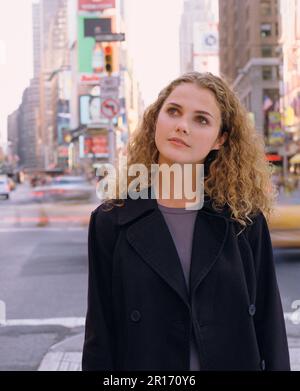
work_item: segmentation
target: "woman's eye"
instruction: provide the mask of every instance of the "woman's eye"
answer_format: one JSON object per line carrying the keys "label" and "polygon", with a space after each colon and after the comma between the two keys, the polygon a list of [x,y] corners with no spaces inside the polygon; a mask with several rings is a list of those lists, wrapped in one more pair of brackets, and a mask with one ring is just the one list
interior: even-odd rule
{"label": "woman's eye", "polygon": [[204,117],[203,116],[199,116],[198,118],[197,116],[197,122],[199,122],[201,124],[206,125],[208,124],[208,120]]}
{"label": "woman's eye", "polygon": [[172,115],[177,113],[178,111],[178,109],[174,108],[169,108],[167,111],[168,113]]}

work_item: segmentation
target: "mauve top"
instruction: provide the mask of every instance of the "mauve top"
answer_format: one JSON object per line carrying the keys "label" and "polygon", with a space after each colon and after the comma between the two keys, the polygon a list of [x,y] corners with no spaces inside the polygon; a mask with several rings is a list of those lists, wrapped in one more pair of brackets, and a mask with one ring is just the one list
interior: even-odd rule
{"label": "mauve top", "polygon": [[[191,259],[193,236],[195,220],[197,215],[198,210],[189,210],[182,208],[167,207],[158,203],[158,207],[162,213],[169,229],[179,257],[188,289],[189,291],[189,279]],[[196,351],[195,344],[194,335],[192,335],[190,350],[190,370],[199,371],[200,367],[198,355]]]}

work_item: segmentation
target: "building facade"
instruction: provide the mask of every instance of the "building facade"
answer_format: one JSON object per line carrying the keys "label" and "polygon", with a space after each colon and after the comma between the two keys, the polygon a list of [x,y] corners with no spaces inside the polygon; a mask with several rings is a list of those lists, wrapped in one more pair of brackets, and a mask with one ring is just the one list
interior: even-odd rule
{"label": "building facade", "polygon": [[219,44],[218,21],[219,17],[217,0],[185,0],[183,12],[180,25],[180,69],[181,73],[187,72],[193,70],[201,72],[210,72],[219,75]]}
{"label": "building facade", "polygon": [[291,135],[291,138],[299,144],[300,138],[300,0],[289,0],[289,7],[286,6],[286,1],[280,0],[281,26],[281,35],[280,40],[282,47],[282,57],[283,61],[281,73],[282,75],[282,81],[280,90],[281,100],[281,105],[284,115],[284,122],[286,131]]}
{"label": "building facade", "polygon": [[279,68],[280,64],[279,21],[279,10],[277,0],[219,0],[220,63],[221,74],[230,82],[237,92],[245,106],[250,113],[255,123],[257,131],[264,135],[267,144],[272,144],[272,140],[280,141],[280,137],[273,137],[273,128],[279,133],[278,123],[279,103],[279,87],[280,77]]}

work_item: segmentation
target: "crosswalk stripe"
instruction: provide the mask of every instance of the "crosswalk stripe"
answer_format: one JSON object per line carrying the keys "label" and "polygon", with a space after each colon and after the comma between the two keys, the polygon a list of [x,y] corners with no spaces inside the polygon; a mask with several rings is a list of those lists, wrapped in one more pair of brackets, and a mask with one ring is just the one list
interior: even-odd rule
{"label": "crosswalk stripe", "polygon": [[4,323],[0,325],[3,326],[50,326],[54,325],[59,326],[63,326],[69,328],[84,326],[85,324],[85,318],[83,317],[66,317],[64,318],[56,318],[34,319],[11,319],[4,321]]}

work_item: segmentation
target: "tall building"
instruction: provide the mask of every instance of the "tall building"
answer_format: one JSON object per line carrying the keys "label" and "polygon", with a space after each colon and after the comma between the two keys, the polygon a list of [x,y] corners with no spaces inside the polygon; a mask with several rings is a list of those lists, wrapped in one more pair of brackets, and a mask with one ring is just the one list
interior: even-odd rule
{"label": "tall building", "polygon": [[8,152],[8,156],[9,156],[16,161],[18,161],[19,157],[19,123],[20,109],[18,108],[12,113],[8,116],[7,121],[7,130]]}
{"label": "tall building", "polygon": [[40,9],[40,27],[41,31],[40,48],[41,67],[40,76],[40,98],[39,102],[40,112],[40,130],[42,142],[42,146],[43,164],[44,168],[52,168],[58,165],[58,116],[59,110],[58,93],[60,76],[62,73],[66,75],[65,71],[69,69],[68,31],[67,8],[67,0],[41,0]]}
{"label": "tall building", "polygon": [[277,0],[219,0],[220,65],[221,74],[226,77],[235,89],[254,120],[257,130],[265,136],[267,144],[272,143],[273,130],[278,131],[279,109],[279,67],[280,63],[279,28],[279,13]]}
{"label": "tall building", "polygon": [[35,169],[37,166],[37,154],[36,127],[38,112],[36,105],[38,101],[38,78],[33,78],[30,82],[30,86],[26,88],[23,94],[22,101],[19,109],[18,136],[18,149],[19,163],[22,168],[31,169]]}
{"label": "tall building", "polygon": [[[33,69],[33,78],[30,82],[30,86],[25,89],[19,110],[18,121],[18,151],[21,167],[29,169],[39,169],[55,167],[59,161],[60,155],[58,146],[63,137],[64,128],[69,128],[69,117],[68,100],[66,91],[71,89],[67,87],[70,77],[70,68],[68,44],[67,0],[39,0],[41,1],[32,5]],[[12,128],[14,113],[9,119]],[[65,161],[66,155],[62,148],[60,150]],[[10,143],[17,142],[14,136]],[[11,145],[11,149],[15,150],[17,146]]]}
{"label": "tall building", "polygon": [[185,0],[183,13],[181,18],[180,31],[180,67],[181,73],[194,70],[201,72],[210,72],[219,75],[219,45],[218,22],[219,17],[218,8],[218,0]]}
{"label": "tall building", "polygon": [[40,24],[41,20],[40,15],[41,10],[40,3],[33,3],[32,6],[32,27],[33,49],[33,73],[34,77],[39,77],[41,68],[41,29]]}
{"label": "tall building", "polygon": [[285,129],[298,144],[300,147],[300,0],[289,0],[289,5],[287,8],[285,0],[280,0],[281,26],[281,35],[280,39],[282,46],[282,57],[283,61],[281,90],[281,106],[284,116]]}

